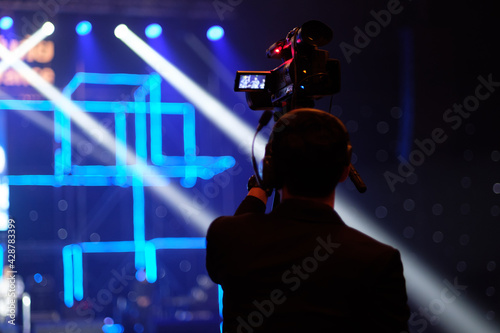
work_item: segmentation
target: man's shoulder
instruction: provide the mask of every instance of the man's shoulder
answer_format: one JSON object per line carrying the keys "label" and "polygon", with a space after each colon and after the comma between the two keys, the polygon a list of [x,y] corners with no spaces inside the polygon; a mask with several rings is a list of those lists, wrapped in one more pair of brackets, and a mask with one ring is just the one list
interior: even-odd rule
{"label": "man's shoulder", "polygon": [[221,216],[212,221],[208,229],[209,234],[214,232],[221,233],[225,233],[238,234],[250,228],[254,228],[264,220],[268,218],[267,214],[251,212],[247,212],[239,215],[231,216]]}
{"label": "man's shoulder", "polygon": [[343,231],[344,233],[344,239],[348,242],[353,246],[357,248],[359,252],[365,252],[371,255],[376,256],[384,254],[389,255],[399,254],[399,250],[389,244],[383,242],[361,231],[349,226],[346,226]]}

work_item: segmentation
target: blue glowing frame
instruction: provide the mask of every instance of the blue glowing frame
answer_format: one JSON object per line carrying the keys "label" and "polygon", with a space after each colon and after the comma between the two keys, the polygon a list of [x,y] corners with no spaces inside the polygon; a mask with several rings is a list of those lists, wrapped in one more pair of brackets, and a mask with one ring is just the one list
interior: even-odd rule
{"label": "blue glowing frame", "polygon": [[[62,249],[64,282],[64,301],[67,307],[72,307],[75,300],[81,301],[84,295],[83,282],[83,253],[135,253],[135,266],[137,270],[145,270],[147,282],[154,283],[157,278],[156,251],[164,249],[205,249],[205,239],[197,237],[189,238],[157,238],[145,241],[145,230],[144,186],[155,185],[150,182],[144,183],[146,172],[153,170],[155,176],[165,178],[181,178],[181,185],[188,188],[195,185],[197,178],[209,179],[234,165],[235,161],[231,156],[214,157],[210,156],[196,156],[194,107],[188,103],[161,103],[161,78],[156,72],[148,75],[125,74],[77,73],[62,91],[69,99],[81,84],[116,85],[125,85],[138,86],[134,94],[134,102],[78,101],[73,101],[87,112],[102,113],[115,113],[115,136],[118,143],[116,151],[116,166],[93,165],[89,166],[71,164],[71,118],[48,101],[0,100],[0,110],[54,111],[54,140],[61,145],[54,153],[54,175],[7,175],[8,185],[69,186],[133,186],[133,217],[134,241],[88,242],[67,245]],[[162,152],[162,142],[161,121],[163,115],[183,115],[183,125],[184,156],[165,156]],[[151,161],[154,165],[147,168],[133,168],[126,164],[126,113],[133,113],[135,117],[135,144],[137,161],[147,162],[147,134],[146,115],[149,111],[150,118]],[[145,100],[149,94],[149,103]]]}

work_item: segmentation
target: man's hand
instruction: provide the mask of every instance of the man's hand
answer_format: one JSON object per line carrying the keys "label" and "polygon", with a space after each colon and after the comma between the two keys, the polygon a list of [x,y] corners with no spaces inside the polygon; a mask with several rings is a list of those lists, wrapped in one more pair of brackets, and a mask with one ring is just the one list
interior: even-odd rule
{"label": "man's hand", "polygon": [[248,196],[253,196],[257,198],[263,202],[265,205],[267,202],[268,194],[265,190],[260,187],[255,175],[252,175],[249,179],[247,184]]}
{"label": "man's hand", "polygon": [[263,202],[265,204],[267,203],[268,195],[267,197],[266,191],[259,187],[254,187],[250,189],[247,195],[249,196],[253,196],[257,198]]}

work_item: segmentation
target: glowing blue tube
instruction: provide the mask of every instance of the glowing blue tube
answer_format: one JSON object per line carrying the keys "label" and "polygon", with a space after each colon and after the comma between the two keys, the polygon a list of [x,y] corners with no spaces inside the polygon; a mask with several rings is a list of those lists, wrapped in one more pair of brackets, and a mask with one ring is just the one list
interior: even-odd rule
{"label": "glowing blue tube", "polygon": [[154,244],[157,249],[206,249],[206,241],[204,237],[172,237],[170,238],[156,238],[149,241]]}
{"label": "glowing blue tube", "polygon": [[153,242],[146,242],[145,247],[145,256],[146,276],[146,280],[150,283],[154,283],[157,279],[157,273],[156,252],[156,248]]}
{"label": "glowing blue tube", "polygon": [[196,136],[195,129],[195,112],[194,108],[192,104],[185,103],[183,107],[184,125],[183,129],[184,135],[184,152],[186,161],[192,161],[196,154],[196,144],[195,140]]}
{"label": "glowing blue tube", "polygon": [[144,249],[145,245],[145,207],[144,188],[142,185],[142,179],[138,177],[133,177],[133,221],[134,231],[135,253],[135,267],[138,269],[144,269],[145,267]]}
{"label": "glowing blue tube", "polygon": [[116,154],[115,152],[116,160],[116,185],[125,185],[126,181],[127,157],[126,134],[126,117],[124,112],[120,112],[115,114],[115,132],[117,144],[116,145]]}
{"label": "glowing blue tube", "polygon": [[64,302],[67,307],[72,307],[74,303],[73,292],[74,291],[73,286],[73,272],[72,247],[75,245],[69,245],[64,247],[62,251],[63,263],[64,281],[63,279],[64,291]]}
{"label": "glowing blue tube", "polygon": [[134,252],[135,249],[133,241],[112,241],[108,242],[89,242],[79,243],[84,253],[119,253]]}
{"label": "glowing blue tube", "polygon": [[218,285],[218,297],[219,311],[219,315],[222,319],[223,315],[223,290],[221,286],[222,285]]}
{"label": "glowing blue tube", "polygon": [[36,100],[0,100],[0,109],[5,110],[14,110],[37,111],[54,111],[54,105],[52,102],[43,100],[38,101]]}
{"label": "glowing blue tube", "polygon": [[74,282],[74,298],[79,301],[83,299],[83,267],[82,248],[78,245],[72,245],[73,263],[73,268],[74,276],[73,274]]}

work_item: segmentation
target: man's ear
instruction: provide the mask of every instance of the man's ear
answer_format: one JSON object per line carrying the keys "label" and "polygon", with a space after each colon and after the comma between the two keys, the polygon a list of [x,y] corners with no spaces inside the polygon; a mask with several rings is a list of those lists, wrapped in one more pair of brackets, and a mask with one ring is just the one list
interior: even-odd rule
{"label": "man's ear", "polygon": [[346,180],[349,175],[350,170],[351,166],[351,164],[350,164],[346,166],[345,166],[343,170],[342,174],[339,180],[339,184],[340,183]]}

